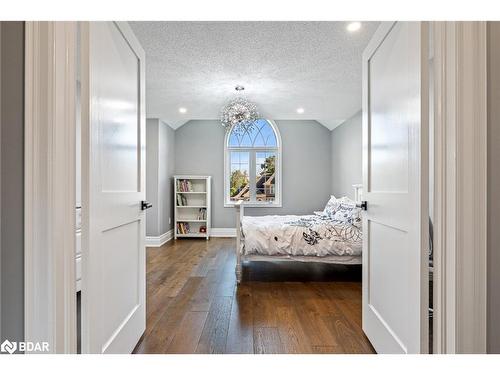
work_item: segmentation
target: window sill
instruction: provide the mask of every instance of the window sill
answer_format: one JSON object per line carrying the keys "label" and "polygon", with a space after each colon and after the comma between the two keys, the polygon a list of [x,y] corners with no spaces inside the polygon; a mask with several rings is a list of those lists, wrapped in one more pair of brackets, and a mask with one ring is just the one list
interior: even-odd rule
{"label": "window sill", "polygon": [[[244,207],[247,208],[281,208],[283,204],[279,203],[257,203],[254,202],[250,203],[243,203]],[[230,202],[225,202],[224,205],[225,208],[234,208],[234,203]]]}

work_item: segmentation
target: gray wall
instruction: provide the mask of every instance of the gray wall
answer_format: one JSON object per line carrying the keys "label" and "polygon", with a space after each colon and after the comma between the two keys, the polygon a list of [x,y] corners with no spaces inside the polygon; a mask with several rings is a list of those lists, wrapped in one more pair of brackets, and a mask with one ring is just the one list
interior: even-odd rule
{"label": "gray wall", "polygon": [[331,131],[331,145],[332,181],[331,179],[332,192],[336,197],[347,196],[354,200],[354,190],[352,184],[362,184],[362,114],[361,111]]}
{"label": "gray wall", "polygon": [[7,338],[13,341],[21,341],[24,337],[24,242],[23,238],[24,220],[24,110],[24,22],[0,22],[0,60],[0,83],[1,87],[0,98],[0,170],[0,221],[0,268],[0,317],[1,341]]}
{"label": "gray wall", "polygon": [[488,177],[488,262],[488,301],[488,353],[500,353],[500,236],[500,152],[500,34],[500,22],[488,22]]}
{"label": "gray wall", "polygon": [[172,128],[163,122],[157,119],[147,119],[146,126],[146,199],[154,206],[146,211],[146,236],[160,236],[173,228],[172,181],[175,159],[174,146],[175,136]]}
{"label": "gray wall", "polygon": [[[330,131],[315,121],[276,121],[283,143],[282,177],[283,181],[282,196],[283,208],[249,208],[245,210],[245,214],[258,216],[272,214],[304,214],[323,209],[331,193],[331,161],[329,156],[331,152]],[[195,120],[187,123],[175,131],[175,174],[200,174],[212,176],[212,226],[216,228],[230,228],[235,226],[234,208],[224,208],[224,129],[218,120]]]}
{"label": "gray wall", "polygon": [[159,209],[158,204],[158,153],[159,145],[158,129],[159,121],[156,119],[147,119],[146,122],[146,199],[154,206],[146,211],[146,236],[159,236],[158,221],[158,213]]}
{"label": "gray wall", "polygon": [[159,233],[162,234],[173,228],[173,177],[175,169],[175,131],[165,123],[161,121],[159,123],[159,171],[160,169],[159,177],[159,205],[160,209],[159,220]]}

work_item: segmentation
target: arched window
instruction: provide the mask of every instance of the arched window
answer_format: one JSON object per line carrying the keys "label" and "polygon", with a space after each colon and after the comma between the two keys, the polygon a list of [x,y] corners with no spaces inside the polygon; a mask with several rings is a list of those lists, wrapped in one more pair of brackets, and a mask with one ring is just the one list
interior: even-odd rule
{"label": "arched window", "polygon": [[235,201],[242,200],[247,201],[249,206],[281,206],[281,140],[276,124],[270,120],[261,119],[256,121],[251,130],[242,132],[232,129],[226,134],[225,145],[225,206],[231,206]]}

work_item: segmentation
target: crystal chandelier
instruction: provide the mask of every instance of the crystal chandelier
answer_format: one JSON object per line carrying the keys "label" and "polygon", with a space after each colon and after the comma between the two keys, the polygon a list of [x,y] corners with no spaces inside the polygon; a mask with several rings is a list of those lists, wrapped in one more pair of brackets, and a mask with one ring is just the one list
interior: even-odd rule
{"label": "crystal chandelier", "polygon": [[[259,114],[255,104],[240,96],[232,100],[222,109],[221,118],[222,124],[228,132],[234,125],[234,131],[241,133],[252,130],[255,121],[259,119]],[[244,86],[235,86],[235,91],[239,92],[244,90]]]}

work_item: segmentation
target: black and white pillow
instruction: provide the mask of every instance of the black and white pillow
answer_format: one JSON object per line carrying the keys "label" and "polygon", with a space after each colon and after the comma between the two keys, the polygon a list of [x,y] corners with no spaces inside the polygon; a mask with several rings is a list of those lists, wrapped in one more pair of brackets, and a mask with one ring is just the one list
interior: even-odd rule
{"label": "black and white pillow", "polygon": [[340,203],[338,199],[335,196],[331,195],[331,197],[329,201],[327,203],[323,212],[323,214],[328,216],[331,217],[335,214],[338,209]]}
{"label": "black and white pillow", "polygon": [[327,204],[323,213],[325,215],[336,221],[349,222],[357,221],[360,217],[361,210],[357,206],[356,208],[356,203],[347,197],[336,199],[333,195]]}
{"label": "black and white pillow", "polygon": [[350,222],[357,221],[360,217],[361,213],[361,209],[357,207],[355,202],[350,199],[346,197],[342,197],[344,198],[339,199],[340,203],[336,212],[332,219],[339,221]]}

